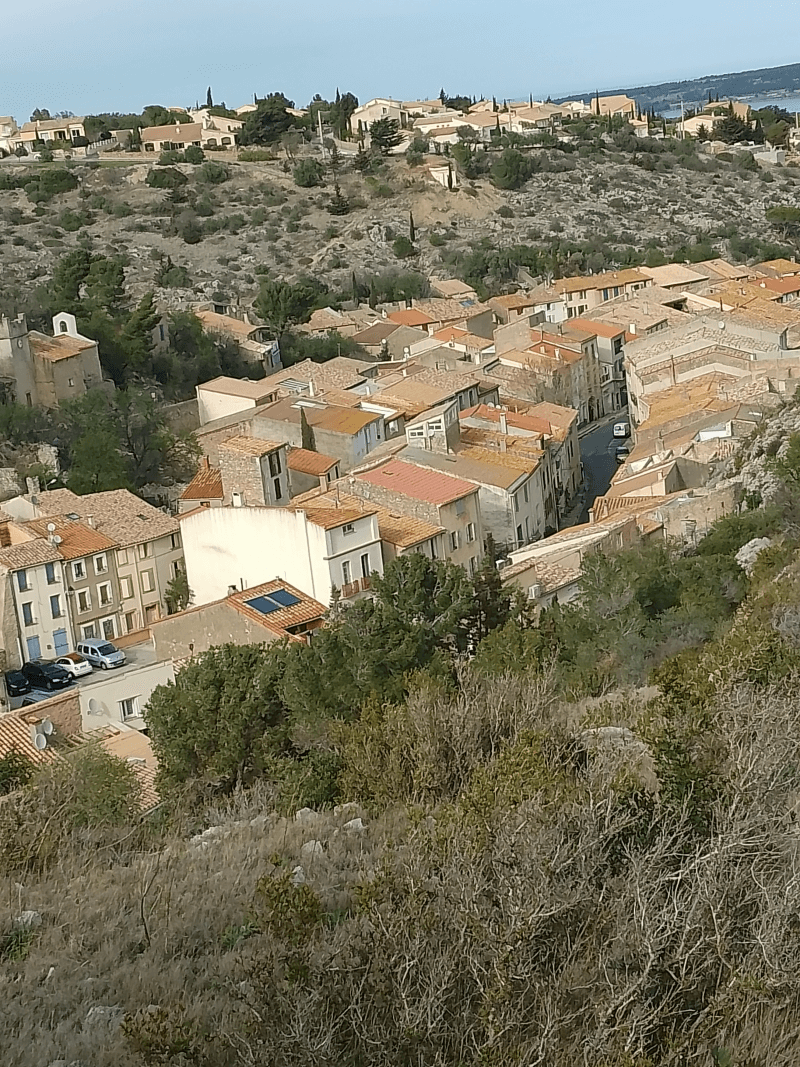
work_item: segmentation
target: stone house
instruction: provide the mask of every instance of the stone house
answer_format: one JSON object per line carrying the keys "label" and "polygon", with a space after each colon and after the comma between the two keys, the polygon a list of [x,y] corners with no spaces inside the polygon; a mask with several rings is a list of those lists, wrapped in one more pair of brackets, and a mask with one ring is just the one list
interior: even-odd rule
{"label": "stone house", "polygon": [[53,318],[54,336],[29,330],[24,315],[12,320],[0,316],[0,386],[6,399],[30,406],[57,407],[61,401],[82,396],[92,388],[113,388],[112,383],[104,381],[96,342],[79,334],[74,316],[61,312]]}

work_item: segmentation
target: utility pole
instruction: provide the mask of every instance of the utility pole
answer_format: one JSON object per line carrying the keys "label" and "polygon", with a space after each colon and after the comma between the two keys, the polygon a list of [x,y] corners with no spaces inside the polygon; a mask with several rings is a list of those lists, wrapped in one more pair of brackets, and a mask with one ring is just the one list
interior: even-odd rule
{"label": "utility pole", "polygon": [[317,110],[318,127],[322,157],[324,162],[326,158],[326,152],[323,137],[322,114],[321,109]]}
{"label": "utility pole", "polygon": [[681,140],[685,140],[685,127],[684,108],[684,104],[681,96]]}

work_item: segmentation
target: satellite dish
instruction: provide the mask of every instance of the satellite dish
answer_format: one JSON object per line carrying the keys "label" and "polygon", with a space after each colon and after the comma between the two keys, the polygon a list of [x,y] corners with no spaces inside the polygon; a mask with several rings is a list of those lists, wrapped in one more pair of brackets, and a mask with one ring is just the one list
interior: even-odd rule
{"label": "satellite dish", "polygon": [[62,537],[58,535],[54,535],[53,538],[53,543],[57,545],[62,543]]}
{"label": "satellite dish", "polygon": [[56,525],[52,522],[49,522],[46,528],[49,533],[54,533],[56,529]]}
{"label": "satellite dish", "polygon": [[97,700],[94,698],[90,698],[88,704],[88,709],[91,714],[97,714],[99,710],[99,706]]}
{"label": "satellite dish", "polygon": [[48,743],[45,735],[41,733],[37,733],[34,739],[34,743],[37,750],[41,751],[46,749]]}
{"label": "satellite dish", "polygon": [[46,718],[41,721],[40,725],[42,733],[48,736],[52,735],[54,731],[54,727],[52,721]]}

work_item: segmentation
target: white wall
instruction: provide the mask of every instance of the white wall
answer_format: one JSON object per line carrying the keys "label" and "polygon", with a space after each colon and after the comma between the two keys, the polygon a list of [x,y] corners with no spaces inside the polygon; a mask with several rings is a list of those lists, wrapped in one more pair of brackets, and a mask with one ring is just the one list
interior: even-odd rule
{"label": "white wall", "polygon": [[[168,660],[146,665],[134,670],[103,672],[104,677],[91,685],[80,686],[78,690],[83,730],[87,731],[99,728],[109,722],[118,723],[123,721],[132,728],[141,730],[146,727],[145,708],[155,688],[175,679],[174,662]],[[121,706],[121,701],[135,698],[138,715],[125,719]]]}
{"label": "white wall", "polygon": [[198,400],[198,406],[200,425],[231,415],[246,411],[256,406],[253,400],[246,398],[204,389],[200,385],[196,389]]}
{"label": "white wall", "polygon": [[[64,583],[61,560],[53,564],[58,581],[52,584],[47,584],[45,565],[28,568],[26,572],[29,590],[19,591],[18,572],[12,573],[12,584],[15,610],[21,643],[20,649],[23,662],[29,659],[26,638],[39,636],[41,658],[51,659],[56,656],[53,634],[56,630],[65,630],[69,649],[74,647],[68,611],[66,587]],[[53,619],[49,597],[59,595],[60,601],[61,617]],[[34,624],[30,626],[24,625],[23,603],[31,603]],[[8,655],[12,659],[12,650],[8,649]]]}

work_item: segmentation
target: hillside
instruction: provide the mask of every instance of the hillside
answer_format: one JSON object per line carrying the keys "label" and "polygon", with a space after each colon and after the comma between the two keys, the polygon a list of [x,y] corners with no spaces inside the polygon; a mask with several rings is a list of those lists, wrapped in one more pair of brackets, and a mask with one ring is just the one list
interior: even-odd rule
{"label": "hillside", "polygon": [[[99,758],[55,764],[0,801],[0,1042],[7,1067],[84,1063],[93,1067],[267,1067],[271,1065],[514,1065],[673,1067],[696,1061],[726,1067],[788,1067],[796,1061],[800,983],[796,910],[797,799],[800,792],[798,484],[800,469],[797,405],[790,403],[755,434],[729,473],[771,468],[770,500],[717,522],[695,553],[654,542],[585,564],[582,600],[535,619],[502,596],[490,566],[470,585],[460,569],[413,555],[392,565],[376,584],[376,598],[338,613],[310,646],[223,649],[197,659],[152,699],[147,723],[161,762],[162,808],[145,821],[137,816],[130,776]],[[745,573],[736,561],[741,547],[764,535],[773,543]]]}
{"label": "hillside", "polygon": [[[800,63],[733,73],[709,75],[694,79],[609,90],[604,95],[624,93],[636,100],[643,110],[654,108],[657,112],[673,110],[680,105],[681,98],[687,107],[694,107],[707,103],[710,94],[721,99],[739,99],[770,94],[793,94],[800,91]],[[597,90],[591,90],[563,97],[558,100],[579,99],[590,99]],[[780,98],[775,101],[780,106]]]}

